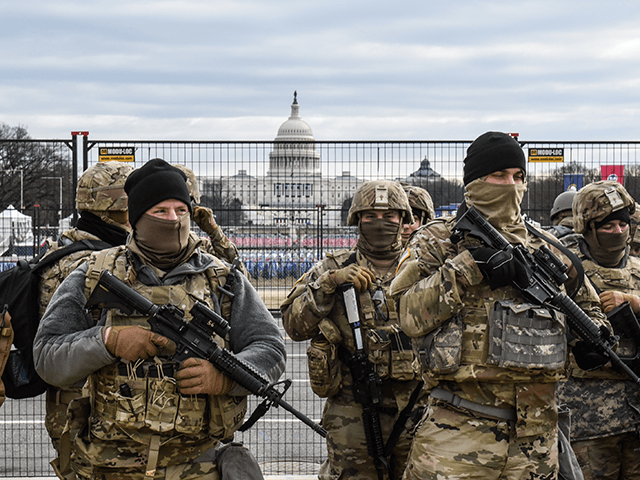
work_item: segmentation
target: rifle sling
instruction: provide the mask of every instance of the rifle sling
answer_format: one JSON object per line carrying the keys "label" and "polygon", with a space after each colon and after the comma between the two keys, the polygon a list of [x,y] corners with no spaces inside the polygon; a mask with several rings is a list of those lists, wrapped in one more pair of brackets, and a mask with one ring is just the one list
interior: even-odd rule
{"label": "rifle sling", "polygon": [[266,414],[269,409],[271,405],[271,401],[265,398],[255,409],[251,415],[240,427],[237,431],[244,432],[250,428],[262,417]]}
{"label": "rifle sling", "polygon": [[405,427],[407,421],[417,401],[419,395],[422,390],[424,383],[423,381],[419,381],[411,395],[408,403],[400,413],[394,424],[392,431],[385,445],[384,452],[385,456],[388,458],[395,447]]}

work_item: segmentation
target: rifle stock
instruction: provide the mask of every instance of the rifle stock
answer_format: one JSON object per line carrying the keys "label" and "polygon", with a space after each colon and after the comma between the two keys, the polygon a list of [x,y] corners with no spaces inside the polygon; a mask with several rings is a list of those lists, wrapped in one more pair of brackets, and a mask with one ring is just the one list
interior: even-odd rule
{"label": "rifle stock", "polygon": [[261,411],[264,415],[272,403],[282,407],[291,413],[321,436],[326,437],[327,431],[281,398],[292,383],[288,380],[284,382],[285,388],[280,391],[255,369],[228,350],[219,346],[213,339],[214,333],[224,338],[230,331],[229,323],[204,303],[197,301],[190,311],[193,320],[187,322],[183,311],[172,305],[156,305],[140,294],[105,269],[101,274],[100,278],[87,303],[87,307],[95,306],[117,308],[129,314],[135,311],[149,316],[148,321],[153,331],[172,340],[177,346],[173,359],[179,362],[192,357],[204,359],[212,363],[215,367],[254,395],[264,398],[265,402]]}
{"label": "rifle stock", "polygon": [[526,299],[536,304],[554,307],[565,314],[570,328],[583,340],[594,346],[597,350],[603,353],[617,366],[636,383],[640,385],[640,379],[620,358],[613,349],[618,340],[605,329],[601,328],[571,299],[557,286],[567,280],[566,267],[562,268],[563,262],[545,245],[532,254],[522,245],[512,246],[472,205],[455,224],[451,239],[455,244],[463,239],[465,233],[478,239],[486,246],[511,253],[526,271],[526,275],[513,281],[513,285],[518,288]]}

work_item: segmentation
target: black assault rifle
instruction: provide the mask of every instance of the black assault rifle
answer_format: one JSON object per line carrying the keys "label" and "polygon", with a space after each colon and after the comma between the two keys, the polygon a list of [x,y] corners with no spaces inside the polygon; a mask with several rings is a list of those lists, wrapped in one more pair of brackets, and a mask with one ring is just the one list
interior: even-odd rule
{"label": "black assault rifle", "polygon": [[619,338],[611,335],[608,329],[599,327],[590,318],[574,301],[560,290],[558,286],[567,281],[567,267],[545,244],[532,253],[522,245],[512,245],[471,205],[456,223],[451,239],[455,243],[459,243],[464,237],[465,232],[481,241],[485,246],[504,251],[512,255],[526,271],[525,275],[512,281],[513,285],[518,288],[526,299],[536,304],[554,307],[565,314],[570,328],[579,338],[591,345],[599,352],[604,354],[636,383],[640,385],[640,379],[620,358],[613,350]]}
{"label": "black assault rifle", "polygon": [[354,286],[351,282],[341,286],[347,317],[353,332],[356,351],[350,356],[346,362],[352,377],[352,388],[355,401],[361,405],[363,424],[368,453],[373,459],[379,480],[383,478],[386,470],[391,478],[392,473],[386,459],[385,444],[383,440],[379,411],[383,400],[381,379],[374,369],[363,347],[363,339]]}
{"label": "black assault rifle", "polygon": [[172,359],[181,362],[192,357],[208,360],[221,372],[255,395],[264,398],[266,403],[261,410],[262,415],[273,404],[280,406],[294,415],[321,436],[326,437],[327,431],[281,398],[292,383],[285,379],[283,391],[278,391],[268,380],[253,368],[228,350],[219,346],[213,338],[214,333],[223,338],[230,332],[230,325],[225,319],[202,302],[196,301],[190,312],[193,320],[187,321],[182,310],[173,305],[156,305],[106,270],[101,273],[99,281],[88,300],[87,307],[95,306],[117,308],[129,314],[135,311],[149,316],[148,322],[151,326],[151,330],[173,341],[177,347]]}

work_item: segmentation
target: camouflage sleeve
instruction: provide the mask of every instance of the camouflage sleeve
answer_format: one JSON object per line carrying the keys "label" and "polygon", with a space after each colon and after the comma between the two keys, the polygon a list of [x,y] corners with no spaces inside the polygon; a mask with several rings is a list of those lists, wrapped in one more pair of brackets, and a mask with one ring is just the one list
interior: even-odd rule
{"label": "camouflage sleeve", "polygon": [[[209,238],[203,237],[199,237],[202,243],[200,247],[202,251],[225,261],[230,264],[232,263],[238,254],[238,251],[236,247],[227,237],[222,234],[231,247],[230,249],[226,248],[221,244],[212,242]],[[249,278],[249,273],[241,260],[237,268],[245,277]]]}
{"label": "camouflage sleeve", "polygon": [[335,299],[335,290],[337,286],[331,275],[332,270],[325,263],[320,262],[297,281],[280,308],[282,313],[284,329],[293,341],[302,341],[314,337],[319,331],[318,325],[320,321],[328,316],[334,307]]}
{"label": "camouflage sleeve", "polygon": [[398,268],[397,274],[391,286],[391,292],[397,301],[400,326],[407,335],[415,337],[425,335],[456,314],[464,307],[463,299],[467,286],[479,284],[483,279],[482,275],[470,253],[464,249],[458,253],[449,240],[449,233],[443,223],[441,226],[422,228],[416,233],[407,247],[407,252]]}
{"label": "camouflage sleeve", "polygon": [[224,233],[222,229],[219,225],[215,225],[218,227],[208,232],[214,254],[230,263],[239,255],[237,247]]}

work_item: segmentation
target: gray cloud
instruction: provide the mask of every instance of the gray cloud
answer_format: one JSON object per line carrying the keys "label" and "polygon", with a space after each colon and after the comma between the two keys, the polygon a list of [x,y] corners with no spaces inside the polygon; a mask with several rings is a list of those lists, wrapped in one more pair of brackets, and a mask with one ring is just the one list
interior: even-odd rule
{"label": "gray cloud", "polygon": [[640,64],[640,4],[619,1],[613,6],[591,1],[392,2],[322,2],[180,1],[0,2],[2,17],[0,21],[0,122],[26,126],[34,138],[68,137],[70,130],[88,130],[95,139],[272,139],[289,113],[293,90],[298,90],[302,117],[312,126],[316,139],[471,139],[488,129],[519,132],[523,138],[542,140],[635,140],[638,136]]}

